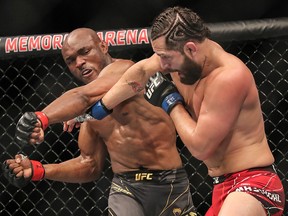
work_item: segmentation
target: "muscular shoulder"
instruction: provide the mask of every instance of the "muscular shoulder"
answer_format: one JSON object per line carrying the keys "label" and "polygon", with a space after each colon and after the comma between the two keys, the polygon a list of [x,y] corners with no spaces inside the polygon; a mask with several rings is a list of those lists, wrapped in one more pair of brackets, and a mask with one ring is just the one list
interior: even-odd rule
{"label": "muscular shoulder", "polygon": [[116,59],[111,65],[111,66],[116,67],[120,67],[119,69],[123,68],[124,69],[126,68],[127,69],[132,66],[135,62],[131,61],[133,60],[121,59]]}
{"label": "muscular shoulder", "polygon": [[100,77],[108,75],[109,76],[114,75],[123,75],[126,70],[134,64],[134,62],[130,60],[120,59],[116,59],[114,62],[106,66],[101,72],[99,76]]}
{"label": "muscular shoulder", "polygon": [[160,58],[157,54],[153,54],[152,56],[146,59],[142,60],[142,65],[144,66],[142,66],[146,72],[148,72],[150,76],[154,74],[156,72],[154,71],[159,71],[164,72],[162,68],[161,69]]}
{"label": "muscular shoulder", "polygon": [[90,100],[95,102],[96,101],[100,98],[104,96],[102,95],[109,91],[114,84],[119,80],[128,68],[132,66],[135,63],[129,60],[118,60],[111,63],[104,68],[96,79],[88,84],[85,85],[77,88],[77,92],[79,92],[82,94],[87,95]]}
{"label": "muscular shoulder", "polygon": [[213,92],[213,95],[218,93],[220,95],[225,99],[224,95],[229,96],[235,100],[238,99],[241,101],[246,97],[251,86],[255,85],[253,77],[251,71],[244,64],[240,63],[238,64],[234,64],[234,68],[228,65],[219,68],[214,71],[210,78],[208,78],[206,84],[205,83],[206,88],[205,88],[207,92]]}

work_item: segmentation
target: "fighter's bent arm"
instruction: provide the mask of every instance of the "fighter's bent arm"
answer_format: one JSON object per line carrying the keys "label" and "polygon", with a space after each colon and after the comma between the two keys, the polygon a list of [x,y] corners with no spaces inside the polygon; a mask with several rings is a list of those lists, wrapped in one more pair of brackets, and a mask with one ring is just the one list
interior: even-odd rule
{"label": "fighter's bent arm", "polygon": [[59,164],[44,164],[45,174],[45,178],[51,180],[64,182],[75,183],[84,183],[94,181],[98,179],[101,175],[104,166],[105,160],[107,154],[106,145],[102,142],[101,145],[97,144],[97,148],[91,148],[92,152],[86,152],[81,149],[81,155],[76,158],[71,159],[66,161]]}
{"label": "fighter's bent arm", "polygon": [[238,118],[240,107],[242,106],[248,91],[251,80],[247,79],[239,78],[239,76],[222,77],[218,78],[218,82],[210,83],[210,88],[206,90],[206,95],[203,99],[199,114],[197,121],[190,117],[183,105],[178,105],[171,111],[170,116],[173,121],[177,131],[183,142],[192,154],[195,157],[200,160],[207,160],[216,151],[220,144],[228,135],[233,127],[237,118]]}
{"label": "fighter's bent arm", "polygon": [[155,54],[148,58],[140,61],[136,63],[127,70],[119,80],[105,95],[102,100],[106,107],[111,110],[115,107],[120,103],[129,98],[130,98],[143,90],[147,81],[148,81],[149,77],[155,74],[156,72],[161,70],[160,62],[159,61],[159,57]]}
{"label": "fighter's bent arm", "polygon": [[89,125],[85,122],[81,127],[79,134],[78,144],[81,154],[76,158],[57,164],[43,164],[39,161],[32,160],[20,154],[16,154],[15,159],[7,159],[2,165],[3,174],[10,183],[18,187],[23,187],[31,181],[39,181],[45,178],[46,179],[57,181],[73,183],[84,183],[99,179],[102,172],[107,154],[107,149],[105,144],[101,138],[99,137],[97,133],[93,132],[93,125]]}

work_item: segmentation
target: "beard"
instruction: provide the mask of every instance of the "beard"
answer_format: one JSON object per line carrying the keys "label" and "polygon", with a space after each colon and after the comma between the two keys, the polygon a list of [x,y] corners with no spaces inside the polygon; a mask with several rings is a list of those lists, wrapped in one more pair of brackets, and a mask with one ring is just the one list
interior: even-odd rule
{"label": "beard", "polygon": [[180,82],[187,85],[191,85],[195,83],[201,78],[202,70],[201,66],[188,58],[189,57],[185,56],[184,61],[179,71]]}

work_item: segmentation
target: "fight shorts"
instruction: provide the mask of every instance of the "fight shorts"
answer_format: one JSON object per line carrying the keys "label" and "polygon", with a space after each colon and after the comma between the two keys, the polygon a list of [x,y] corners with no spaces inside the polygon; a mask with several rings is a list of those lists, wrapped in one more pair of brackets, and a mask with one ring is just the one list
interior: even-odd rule
{"label": "fight shorts", "polygon": [[142,170],[123,173],[114,175],[111,186],[108,202],[108,215],[113,216],[181,216],[179,215],[188,216],[196,216],[196,211],[192,199],[189,186],[189,182],[185,168],[161,171],[149,170]]}
{"label": "fight shorts", "polygon": [[256,198],[259,202],[260,201],[268,216],[282,216],[285,205],[285,198],[284,189],[282,183],[275,170],[273,165],[266,167],[254,168],[230,174],[226,174],[222,176],[217,177],[213,177],[213,184],[214,184],[212,196],[212,205],[204,216],[217,216],[226,197],[232,192],[244,192],[249,194]]}

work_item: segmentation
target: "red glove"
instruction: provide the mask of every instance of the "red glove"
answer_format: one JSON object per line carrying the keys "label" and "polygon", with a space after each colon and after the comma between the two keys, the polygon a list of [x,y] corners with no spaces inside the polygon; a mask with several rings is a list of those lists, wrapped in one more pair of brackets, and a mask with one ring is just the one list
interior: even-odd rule
{"label": "red glove", "polygon": [[39,181],[43,179],[45,175],[45,170],[43,166],[39,161],[31,160],[30,160],[32,168],[32,176],[31,180],[34,181]]}
{"label": "red glove", "polygon": [[19,188],[21,188],[27,185],[31,180],[34,181],[39,181],[43,179],[45,175],[45,170],[43,166],[39,161],[31,160],[30,160],[24,156],[22,156],[22,160],[28,160],[26,163],[26,168],[24,164],[22,165],[24,169],[31,167],[32,171],[32,175],[26,178],[24,178],[24,173],[21,177],[17,177],[17,173],[14,173],[14,170],[10,168],[9,169],[9,165],[12,163],[8,164],[6,160],[2,165],[2,169],[4,177],[8,180],[8,182],[15,186]]}

